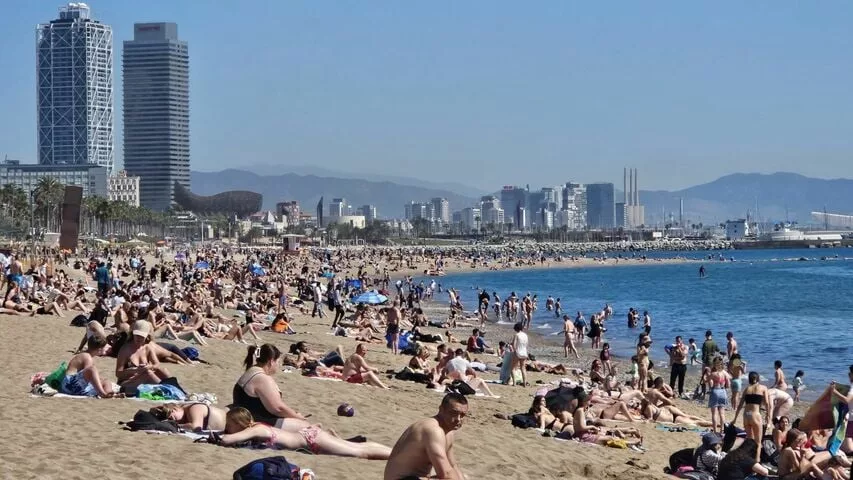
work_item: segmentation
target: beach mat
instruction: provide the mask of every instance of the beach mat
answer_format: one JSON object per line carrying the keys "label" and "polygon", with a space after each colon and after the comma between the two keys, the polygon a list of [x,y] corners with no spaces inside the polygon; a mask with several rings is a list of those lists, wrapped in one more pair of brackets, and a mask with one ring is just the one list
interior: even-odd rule
{"label": "beach mat", "polygon": [[[833,407],[840,402],[832,400],[831,386],[827,388],[815,402],[808,409],[800,421],[799,425],[799,429],[806,432],[822,429],[834,429],[838,423],[837,418],[837,410]],[[836,387],[842,395],[847,395],[850,389],[849,385],[836,385]]]}

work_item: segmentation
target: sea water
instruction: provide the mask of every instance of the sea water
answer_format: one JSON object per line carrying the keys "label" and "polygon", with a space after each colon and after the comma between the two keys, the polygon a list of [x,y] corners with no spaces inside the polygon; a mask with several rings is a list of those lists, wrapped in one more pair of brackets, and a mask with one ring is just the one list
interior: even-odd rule
{"label": "sea water", "polygon": [[[614,316],[606,323],[607,331],[604,337],[618,357],[630,358],[640,330],[627,328],[628,307],[638,309],[641,328],[643,312],[647,310],[652,315],[653,360],[666,361],[664,347],[673,343],[676,334],[682,336],[685,344],[692,337],[701,349],[706,329],[711,330],[720,349],[725,352],[727,331],[733,332],[749,371],[757,371],[766,379],[772,379],[774,360],[782,360],[788,383],[792,383],[796,370],[803,370],[810,397],[821,392],[832,379],[847,384],[847,370],[853,359],[853,249],[760,250],[733,250],[721,252],[649,252],[647,264],[614,267],[561,268],[559,263],[552,263],[552,268],[508,271],[482,271],[449,275],[441,279],[442,286],[457,288],[467,312],[476,309],[477,288],[484,288],[491,294],[496,291],[503,301],[512,291],[521,298],[529,292],[538,295],[538,308],[533,317],[532,328],[543,334],[553,334],[555,341],[561,341],[562,321],[544,307],[548,295],[561,299],[563,313],[573,317],[581,310],[588,321],[590,313],[601,311],[606,302],[614,308]],[[704,279],[698,276],[699,263],[659,264],[650,259],[675,256],[701,261],[707,271]],[[494,306],[490,305],[490,320],[495,321]],[[491,336],[488,340],[495,345],[500,338]]]}

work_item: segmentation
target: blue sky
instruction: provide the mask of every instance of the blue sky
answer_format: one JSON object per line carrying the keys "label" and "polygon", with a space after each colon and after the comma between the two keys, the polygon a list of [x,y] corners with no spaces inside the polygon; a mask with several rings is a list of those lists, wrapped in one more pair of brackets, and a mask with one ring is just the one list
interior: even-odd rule
{"label": "blue sky", "polygon": [[[131,39],[133,22],[174,21],[190,47],[192,169],[213,170],[254,164],[315,165],[335,170],[368,170],[440,181],[449,179],[490,190],[504,184],[550,185],[567,181],[621,181],[623,165],[639,168],[642,189],[676,189],[711,180],[728,173],[791,171],[818,177],[853,177],[853,2],[828,0],[817,2],[697,2],[669,1],[633,2],[439,2],[146,1],[90,1],[94,17],[114,27],[117,161],[121,162],[121,41]],[[57,0],[0,1],[0,156],[36,161],[35,25],[57,17]]]}

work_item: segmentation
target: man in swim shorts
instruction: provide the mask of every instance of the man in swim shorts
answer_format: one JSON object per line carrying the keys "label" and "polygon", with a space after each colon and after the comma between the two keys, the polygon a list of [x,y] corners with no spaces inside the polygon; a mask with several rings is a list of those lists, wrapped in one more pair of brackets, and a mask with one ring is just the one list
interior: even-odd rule
{"label": "man in swim shorts", "polygon": [[342,372],[342,377],[346,382],[358,384],[364,383],[381,388],[387,389],[388,387],[382,383],[376,374],[379,370],[368,365],[364,358],[366,354],[366,349],[364,344],[359,343],[356,348],[356,352],[349,357],[345,363]]}
{"label": "man in swim shorts", "polygon": [[433,469],[437,478],[452,480],[461,480],[465,478],[454,456],[453,448],[456,430],[461,428],[463,419],[468,414],[468,401],[462,394],[450,393],[442,400],[438,414],[433,417],[418,421],[407,428],[393,447],[384,472],[383,480],[419,480],[429,477]]}

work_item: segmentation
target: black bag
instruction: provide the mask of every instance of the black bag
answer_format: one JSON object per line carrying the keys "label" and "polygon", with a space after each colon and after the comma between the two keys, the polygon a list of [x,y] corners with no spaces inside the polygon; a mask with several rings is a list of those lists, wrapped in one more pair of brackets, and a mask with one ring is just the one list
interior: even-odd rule
{"label": "black bag", "polygon": [[447,388],[448,392],[452,392],[467,396],[476,394],[476,392],[473,388],[463,381],[459,380],[454,380]]}
{"label": "black bag", "polygon": [[86,327],[89,321],[89,318],[85,315],[80,314],[80,315],[75,316],[70,323],[70,326],[79,327]]}
{"label": "black bag", "polygon": [[268,457],[250,462],[234,472],[233,476],[233,480],[298,480],[299,471],[299,467],[289,463],[284,456],[276,456],[274,457]]}
{"label": "black bag", "polygon": [[704,471],[695,470],[691,471],[681,472],[673,474],[675,477],[684,479],[693,480],[713,480],[716,478],[711,473]]}
{"label": "black bag", "polygon": [[530,428],[536,428],[538,425],[536,421],[533,416],[522,413],[512,415],[511,422],[513,427],[525,429]]}
{"label": "black bag", "polygon": [[126,428],[132,431],[143,431],[150,430],[174,433],[178,433],[179,429],[177,423],[171,420],[160,420],[147,410],[138,410],[134,416],[133,420],[124,424]]}
{"label": "black bag", "polygon": [[669,458],[669,467],[671,472],[676,472],[680,467],[685,466],[695,467],[694,460],[694,448],[687,448],[674,452]]}

